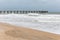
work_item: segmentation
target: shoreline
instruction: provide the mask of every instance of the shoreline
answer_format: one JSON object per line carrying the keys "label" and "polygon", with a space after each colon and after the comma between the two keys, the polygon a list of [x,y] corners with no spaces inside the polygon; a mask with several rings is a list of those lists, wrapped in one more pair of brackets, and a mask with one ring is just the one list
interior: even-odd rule
{"label": "shoreline", "polygon": [[[0,23],[0,30],[1,28],[0,33],[0,39],[3,40],[14,40],[12,39],[16,40],[41,40],[39,39],[43,40],[45,39],[48,40],[59,40],[60,39],[60,35],[53,34],[48,32],[40,31],[27,28],[22,27],[18,27],[10,24],[4,23]],[[1,32],[1,30],[2,30],[2,31]],[[7,33],[6,34],[6,32],[7,32]],[[17,35],[17,33],[18,33],[18,34]],[[19,37],[19,35],[20,35],[20,36]],[[2,38],[1,39],[1,37],[2,37]],[[35,38],[36,38],[37,39],[35,39]]]}
{"label": "shoreline", "polygon": [[[24,15],[16,15],[16,14],[11,14],[11,15],[0,15],[0,22],[3,22],[3,23],[9,23],[9,24],[12,24],[17,26],[22,26],[27,28],[35,29],[35,30],[42,30],[42,31],[50,32],[50,33],[54,33],[54,34],[60,34],[60,31],[59,30],[60,30],[60,27],[59,27],[60,26],[60,22],[43,22],[44,21],[43,19],[44,19],[45,16],[43,17],[43,16],[41,16],[41,19],[35,17],[35,18],[34,17],[33,18],[32,17],[28,17],[26,15],[24,16]],[[34,20],[40,20],[41,22],[35,22]],[[46,18],[49,17],[46,15],[47,17]],[[47,21],[47,19],[45,21]],[[20,20],[22,20],[21,22]],[[58,15],[56,16],[57,17]],[[55,20],[55,17],[54,20]],[[60,17],[60,16],[59,17]],[[43,17],[43,18],[42,17]],[[41,20],[42,20],[42,21]],[[58,20],[57,21],[58,21]]]}

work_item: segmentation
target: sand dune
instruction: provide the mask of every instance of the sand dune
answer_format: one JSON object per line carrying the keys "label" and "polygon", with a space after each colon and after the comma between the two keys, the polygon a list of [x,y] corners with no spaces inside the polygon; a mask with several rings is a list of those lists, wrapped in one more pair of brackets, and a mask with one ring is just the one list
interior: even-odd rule
{"label": "sand dune", "polygon": [[10,24],[2,23],[0,23],[0,40],[60,40],[60,35],[53,34],[41,31],[31,29],[20,27],[15,26]]}

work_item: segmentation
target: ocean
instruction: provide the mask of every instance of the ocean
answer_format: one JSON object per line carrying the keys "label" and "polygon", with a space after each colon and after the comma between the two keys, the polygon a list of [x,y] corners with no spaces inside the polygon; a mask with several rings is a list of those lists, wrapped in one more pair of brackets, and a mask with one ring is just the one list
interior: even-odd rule
{"label": "ocean", "polygon": [[7,23],[18,26],[20,26],[33,29],[37,30],[44,31],[57,34],[60,34],[60,14],[53,14],[55,13],[51,14],[53,13],[49,14],[50,13],[46,14],[48,13],[44,14],[46,13],[42,14],[1,14],[0,17],[0,22]]}

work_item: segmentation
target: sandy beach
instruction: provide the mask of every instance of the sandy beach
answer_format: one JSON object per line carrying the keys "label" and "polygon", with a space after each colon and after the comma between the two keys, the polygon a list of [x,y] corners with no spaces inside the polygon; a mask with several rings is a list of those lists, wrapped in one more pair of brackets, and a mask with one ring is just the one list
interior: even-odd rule
{"label": "sandy beach", "polygon": [[21,27],[17,27],[17,26],[5,23],[0,23],[0,40],[60,40],[60,35],[53,34],[46,32],[35,30],[27,28]]}

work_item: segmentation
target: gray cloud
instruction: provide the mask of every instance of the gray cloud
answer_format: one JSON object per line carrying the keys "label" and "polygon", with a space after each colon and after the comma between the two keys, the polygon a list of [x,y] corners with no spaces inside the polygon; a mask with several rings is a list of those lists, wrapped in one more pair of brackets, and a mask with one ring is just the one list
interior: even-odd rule
{"label": "gray cloud", "polygon": [[35,10],[33,9],[41,10],[45,10],[52,11],[50,10],[55,11],[56,11],[56,8],[59,12],[60,8],[60,0],[0,0],[0,9],[4,10],[5,9],[13,10],[18,9],[16,10],[20,9],[25,10],[30,10],[28,9],[32,10],[30,9]]}

